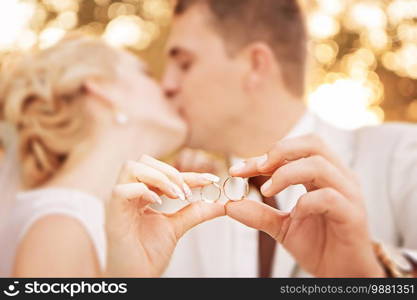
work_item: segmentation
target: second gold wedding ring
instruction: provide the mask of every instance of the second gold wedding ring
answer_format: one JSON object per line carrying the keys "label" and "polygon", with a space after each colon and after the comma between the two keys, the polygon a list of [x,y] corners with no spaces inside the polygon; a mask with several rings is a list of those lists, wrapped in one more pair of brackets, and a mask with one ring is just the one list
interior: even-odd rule
{"label": "second gold wedding ring", "polygon": [[[248,196],[249,192],[249,185],[248,180],[243,178],[237,177],[228,177],[223,183],[220,188],[219,184],[214,183],[211,185],[200,189],[200,196],[202,201],[209,203],[215,203],[220,200],[222,193],[228,200],[235,201],[239,201],[244,199]],[[214,197],[208,197],[209,190],[213,190],[214,189],[213,193]],[[238,184],[240,180],[241,184]]]}

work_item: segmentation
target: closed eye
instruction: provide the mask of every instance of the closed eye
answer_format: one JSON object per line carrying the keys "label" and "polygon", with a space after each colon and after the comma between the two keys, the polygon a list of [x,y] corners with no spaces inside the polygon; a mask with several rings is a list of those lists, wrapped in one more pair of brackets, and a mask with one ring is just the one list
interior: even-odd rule
{"label": "closed eye", "polygon": [[190,61],[186,61],[188,62],[182,62],[180,65],[180,66],[183,71],[187,71],[191,68],[192,64]]}

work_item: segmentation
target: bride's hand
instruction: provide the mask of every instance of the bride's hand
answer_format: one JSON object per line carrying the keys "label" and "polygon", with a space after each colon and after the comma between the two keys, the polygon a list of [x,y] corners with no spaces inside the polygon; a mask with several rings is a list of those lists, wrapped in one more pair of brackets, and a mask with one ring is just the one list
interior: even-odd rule
{"label": "bride's hand", "polygon": [[149,207],[150,204],[161,203],[161,194],[171,198],[192,201],[191,188],[200,187],[211,184],[217,180],[215,176],[210,174],[186,173],[181,173],[172,167],[148,156],[144,156],[137,162],[130,162],[126,163],[120,174],[118,183],[114,189],[112,198],[107,207],[107,219],[106,226],[109,246],[108,255],[107,275],[114,277],[156,277],[161,275],[167,266],[177,242],[188,230],[201,223],[217,217],[225,215],[224,205],[219,203],[213,204],[201,202],[194,202],[174,214],[167,214],[159,212]]}

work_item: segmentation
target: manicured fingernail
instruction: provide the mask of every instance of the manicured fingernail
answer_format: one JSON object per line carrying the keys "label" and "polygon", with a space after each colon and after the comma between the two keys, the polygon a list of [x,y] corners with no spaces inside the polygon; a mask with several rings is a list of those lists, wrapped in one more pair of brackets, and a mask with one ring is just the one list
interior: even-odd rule
{"label": "manicured fingernail", "polygon": [[272,181],[271,179],[269,180],[261,187],[261,191],[263,195],[268,197],[270,193],[270,190],[272,186]]}
{"label": "manicured fingernail", "polygon": [[173,192],[180,200],[185,201],[186,199],[184,194],[178,186],[174,185],[173,184],[172,190]]}
{"label": "manicured fingernail", "polygon": [[258,159],[257,164],[257,168],[260,169],[264,167],[265,166],[268,159],[268,155],[266,154],[262,156]]}
{"label": "manicured fingernail", "polygon": [[229,169],[229,172],[233,174],[233,173],[237,173],[242,172],[246,165],[246,163],[242,161],[234,165]]}
{"label": "manicured fingernail", "polygon": [[201,174],[201,177],[205,180],[207,180],[214,183],[218,183],[220,180],[220,178],[219,177],[209,173],[204,173],[206,174]]}
{"label": "manicured fingernail", "polygon": [[189,201],[191,201],[193,194],[192,196],[192,192],[188,185],[184,183],[183,185],[183,189],[185,194],[186,199]]}
{"label": "manicured fingernail", "polygon": [[162,203],[162,201],[158,195],[152,193],[150,194],[152,199],[154,203],[157,203],[161,205]]}

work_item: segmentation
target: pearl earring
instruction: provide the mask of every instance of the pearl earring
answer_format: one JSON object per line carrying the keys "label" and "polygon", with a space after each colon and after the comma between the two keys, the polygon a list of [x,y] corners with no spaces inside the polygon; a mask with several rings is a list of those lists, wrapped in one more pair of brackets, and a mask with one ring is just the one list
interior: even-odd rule
{"label": "pearl earring", "polygon": [[115,119],[116,123],[120,125],[124,125],[128,123],[129,119],[127,115],[126,114],[116,110],[115,113]]}

